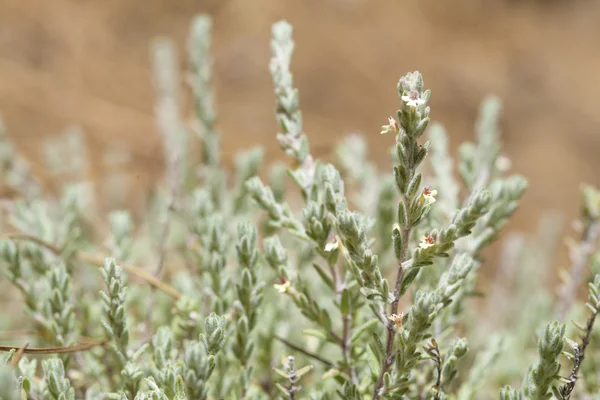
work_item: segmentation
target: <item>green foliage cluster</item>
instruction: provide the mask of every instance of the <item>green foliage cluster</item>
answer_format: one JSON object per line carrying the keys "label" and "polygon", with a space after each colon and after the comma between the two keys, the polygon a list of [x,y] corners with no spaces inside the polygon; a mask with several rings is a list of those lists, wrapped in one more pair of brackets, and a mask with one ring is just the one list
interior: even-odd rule
{"label": "green foliage cluster", "polygon": [[[420,72],[407,73],[396,85],[400,107],[380,130],[390,142],[392,167],[382,172],[368,161],[366,142],[359,136],[349,136],[338,146],[333,164],[314,157],[304,130],[298,92],[290,69],[294,45],[291,26],[284,21],[273,24],[270,63],[280,132],[275,137],[290,162],[289,168],[277,163],[265,174],[260,146],[238,154],[233,172],[222,166],[210,53],[211,18],[198,16],[190,32],[188,78],[194,118],[187,123],[174,45],[165,38],[153,42],[157,124],[164,140],[166,180],[153,191],[149,208],[134,215],[123,209],[104,214],[94,208],[81,184],[67,183],[63,195],[49,195],[39,186],[0,128],[0,169],[3,185],[12,191],[0,218],[0,264],[7,287],[1,323],[11,344],[0,361],[0,399],[45,400],[99,399],[134,400],[267,399],[490,399],[600,398],[600,330],[594,324],[600,309],[600,191],[585,185],[579,224],[580,238],[569,243],[573,268],[564,274],[557,296],[547,291],[557,232],[543,219],[538,237],[507,236],[499,259],[489,259],[486,248],[498,238],[528,187],[525,177],[510,173],[510,161],[500,152],[499,101],[491,97],[482,104],[473,142],[461,145],[456,166],[448,151],[448,138],[441,124],[431,122],[430,96]],[[497,275],[490,285],[477,284],[482,268]],[[580,287],[588,283],[586,307],[579,306]]]}

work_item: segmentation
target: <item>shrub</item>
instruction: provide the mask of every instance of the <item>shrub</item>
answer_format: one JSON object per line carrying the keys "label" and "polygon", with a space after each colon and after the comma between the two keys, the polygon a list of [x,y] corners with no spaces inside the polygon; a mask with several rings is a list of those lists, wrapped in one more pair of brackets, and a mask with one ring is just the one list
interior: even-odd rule
{"label": "shrub", "polygon": [[[509,172],[509,161],[501,152],[497,122],[501,106],[496,98],[485,99],[476,128],[476,142],[461,145],[456,178],[444,128],[430,122],[429,93],[419,72],[407,73],[397,84],[400,108],[380,130],[392,147],[390,172],[379,171],[367,160],[365,143],[360,136],[349,136],[338,146],[333,164],[315,158],[303,129],[299,98],[289,67],[294,47],[291,25],[280,21],[273,26],[270,70],[274,80],[279,145],[291,163],[273,165],[268,176],[262,173],[263,150],[258,147],[238,154],[233,174],[222,165],[211,77],[209,17],[196,17],[191,29],[189,76],[195,118],[191,126],[184,122],[173,45],[165,39],[154,42],[155,83],[159,95],[155,114],[165,143],[166,183],[155,190],[150,208],[135,219],[128,210],[113,211],[104,216],[86,200],[80,185],[68,184],[62,197],[47,196],[2,134],[0,144],[0,165],[5,185],[14,193],[3,213],[1,244],[2,272],[21,295],[26,317],[18,318],[12,303],[6,303],[4,325],[26,330],[41,347],[29,347],[28,340],[18,335],[21,345],[1,347],[6,351],[0,372],[1,399],[267,399],[271,398],[352,399],[481,399],[498,397],[505,399],[569,399],[575,389],[582,395],[598,393],[600,355],[594,348],[600,338],[594,324],[600,304],[600,254],[597,250],[600,212],[600,192],[585,185],[580,224],[581,238],[570,243],[572,265],[553,305],[546,280],[556,234],[552,220],[544,219],[538,239],[512,235],[506,241],[501,262],[485,259],[485,249],[495,240],[517,208],[528,184],[525,178]],[[476,284],[479,271],[497,267],[497,278],[488,286]],[[588,282],[587,317],[577,303],[580,285]],[[586,320],[566,327],[563,322],[569,317]],[[94,220],[107,220],[107,230],[93,224]],[[36,364],[41,355],[46,355],[40,372]],[[539,336],[536,352],[533,335]],[[286,170],[292,182],[285,184]]]}

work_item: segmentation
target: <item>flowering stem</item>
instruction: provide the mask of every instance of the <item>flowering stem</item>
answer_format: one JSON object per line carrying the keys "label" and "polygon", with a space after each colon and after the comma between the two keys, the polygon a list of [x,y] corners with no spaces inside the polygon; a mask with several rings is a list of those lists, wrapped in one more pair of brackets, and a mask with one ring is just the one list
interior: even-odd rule
{"label": "flowering stem", "polygon": [[574,365],[565,385],[561,387],[560,391],[563,400],[569,400],[578,378],[577,375],[584,359],[586,349],[590,342],[591,335],[596,318],[598,314],[594,313],[589,318],[586,325],[586,332],[582,339],[581,345],[576,348],[575,353]]}
{"label": "flowering stem", "polygon": [[[397,273],[393,295],[394,300],[391,305],[390,315],[398,313],[398,307],[400,299],[400,291],[406,271],[404,264],[407,257],[409,240],[412,228],[411,221],[401,230],[402,238],[402,245],[397,265]],[[374,389],[373,400],[376,400],[380,398],[379,392],[383,386],[385,373],[388,372],[394,361],[395,355],[393,352],[393,346],[396,332],[395,327],[395,323],[388,319],[386,322],[387,327],[386,346],[386,357],[382,365],[380,374]],[[409,180],[414,179],[415,169],[414,162],[410,162],[408,167],[409,173]],[[411,204],[412,198],[403,193],[403,201],[407,204]]]}
{"label": "flowering stem", "polygon": [[574,353],[572,370],[564,385],[560,389],[561,400],[569,400],[574,389],[578,377],[577,375],[585,356],[586,349],[590,343],[590,340],[594,326],[595,321],[600,311],[600,301],[598,297],[600,285],[600,274],[595,277],[594,282],[589,284],[590,288],[589,301],[586,305],[592,312],[588,319],[585,327],[581,327],[577,325],[585,334],[581,337],[581,345],[575,344],[573,347]]}
{"label": "flowering stem", "polygon": [[[385,373],[387,372],[394,362],[395,354],[393,351],[393,345],[395,337],[395,325],[393,321],[387,319],[386,323],[387,327],[386,348],[386,357],[382,365],[380,374],[374,389],[373,400],[376,400],[380,398],[379,392],[383,386]],[[412,227],[408,226],[402,230],[403,239],[402,246],[401,256],[398,262],[398,269],[394,292],[394,299],[391,305],[391,314],[397,313],[400,297],[400,290],[406,271],[403,265],[408,251],[408,240]]]}

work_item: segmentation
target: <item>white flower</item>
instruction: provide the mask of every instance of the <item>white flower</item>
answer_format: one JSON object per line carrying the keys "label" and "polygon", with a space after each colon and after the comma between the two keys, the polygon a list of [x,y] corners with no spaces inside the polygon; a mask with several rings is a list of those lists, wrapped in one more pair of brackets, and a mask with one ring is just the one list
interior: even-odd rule
{"label": "white flower", "polygon": [[402,323],[403,313],[398,313],[400,314],[392,314],[387,318],[391,321],[400,329],[402,328]]}
{"label": "white flower", "polygon": [[425,100],[420,98],[418,92],[414,91],[413,91],[406,95],[402,96],[401,99],[410,107],[416,107],[425,104]]}
{"label": "white flower", "polygon": [[437,190],[431,190],[431,187],[427,187],[423,189],[422,195],[423,199],[427,202],[427,206],[436,202],[435,196],[436,197],[438,193]]}
{"label": "white flower", "polygon": [[340,244],[339,240],[337,236],[335,236],[332,242],[327,243],[325,246],[324,250],[327,252],[331,252],[334,250],[339,248]]}
{"label": "white flower", "polygon": [[398,133],[399,131],[399,126],[397,122],[392,116],[388,117],[388,125],[386,125],[382,126],[381,135],[386,134],[390,132]]}
{"label": "white flower", "polygon": [[326,252],[330,252],[338,248],[339,247],[339,243],[336,241],[334,242],[330,242],[326,244],[324,249]]}
{"label": "white flower", "polygon": [[433,246],[435,244],[435,240],[432,235],[427,235],[429,236],[424,236],[421,238],[421,242],[419,243],[419,247],[422,249],[426,249]]}
{"label": "white flower", "polygon": [[274,288],[280,293],[282,294],[287,292],[291,287],[291,285],[290,281],[289,281],[284,278],[282,278],[281,281],[282,282],[278,284],[274,284]]}

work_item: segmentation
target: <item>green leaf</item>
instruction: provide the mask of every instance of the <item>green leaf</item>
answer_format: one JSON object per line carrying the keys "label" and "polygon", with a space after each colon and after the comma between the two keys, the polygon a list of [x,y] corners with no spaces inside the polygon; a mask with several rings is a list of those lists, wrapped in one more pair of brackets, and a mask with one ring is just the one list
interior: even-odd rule
{"label": "green leaf", "polygon": [[411,198],[413,198],[416,194],[416,193],[419,188],[421,181],[422,177],[422,173],[417,173],[411,180],[408,186],[407,191],[407,196]]}
{"label": "green leaf", "polygon": [[306,336],[310,336],[318,338],[323,340],[327,340],[328,338],[328,336],[324,333],[321,331],[314,329],[304,329],[306,330],[302,330],[302,334]]}
{"label": "green leaf", "polygon": [[285,372],[279,369],[275,368],[273,368],[273,370],[274,372],[287,380],[289,378],[288,373]]}
{"label": "green leaf", "polygon": [[340,308],[342,315],[346,316],[350,314],[351,313],[350,296],[348,288],[344,288],[341,295],[341,301]]}
{"label": "green leaf", "polygon": [[313,267],[317,272],[323,281],[327,286],[333,290],[335,290],[335,286],[333,281],[327,274],[318,264],[314,263],[312,265]]}
{"label": "green leaf", "polygon": [[[275,385],[280,392],[285,395],[286,399],[287,398],[289,397],[288,390],[280,384],[279,383],[275,383]],[[286,377],[287,379],[287,376]]]}
{"label": "green leaf", "polygon": [[375,318],[372,319],[355,328],[351,337],[351,342],[353,343],[358,340],[361,336],[379,323],[379,319]]}
{"label": "green leaf", "polygon": [[308,365],[302,368],[295,372],[298,377],[301,377],[308,373],[309,372],[313,369],[313,367],[312,365]]}
{"label": "green leaf", "polygon": [[406,274],[402,282],[399,295],[402,296],[408,289],[417,276],[420,269],[416,268],[411,268]]}

